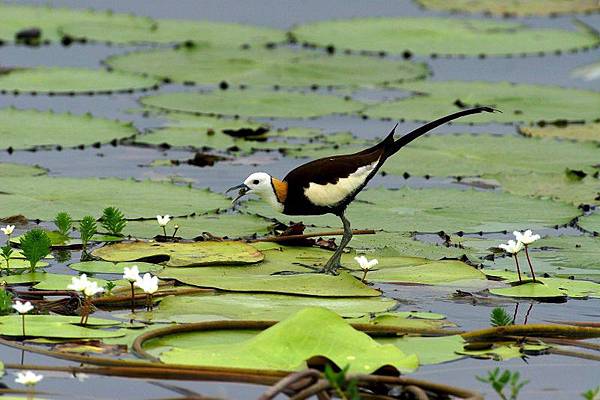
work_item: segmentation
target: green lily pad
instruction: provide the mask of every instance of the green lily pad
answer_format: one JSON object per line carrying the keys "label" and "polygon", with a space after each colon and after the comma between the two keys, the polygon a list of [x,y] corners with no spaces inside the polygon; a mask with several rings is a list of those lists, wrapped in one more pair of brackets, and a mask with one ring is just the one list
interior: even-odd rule
{"label": "green lily pad", "polygon": [[214,21],[197,21],[176,19],[158,19],[152,20],[150,25],[136,20],[134,24],[121,18],[115,18],[114,21],[109,20],[98,22],[85,22],[75,19],[61,25],[60,32],[75,38],[82,38],[113,43],[131,44],[140,43],[172,43],[188,41],[194,41],[194,48],[215,48],[239,46],[245,44],[256,45],[274,42],[281,42],[285,40],[285,35],[283,31],[266,27]]}
{"label": "green lily pad", "polygon": [[541,345],[525,344],[523,345],[501,345],[499,346],[495,345],[489,349],[477,350],[461,350],[456,352],[459,354],[481,359],[491,359],[497,361],[504,361],[516,358],[522,358],[529,353],[533,352],[537,353],[549,348],[547,345]]}
{"label": "green lily pad", "polygon": [[338,48],[357,50],[382,51],[398,54],[406,51],[421,55],[435,54],[440,55],[476,55],[480,54],[499,55],[546,52],[593,46],[599,42],[593,33],[583,29],[577,32],[557,29],[535,28],[523,24],[486,20],[439,18],[357,18],[344,20],[322,21],[301,25],[291,32],[299,41],[314,43],[323,46],[332,45]]}
{"label": "green lily pad", "polygon": [[478,104],[491,106],[503,112],[473,115],[460,119],[457,123],[524,122],[553,121],[559,120],[576,121],[590,121],[600,117],[600,93],[596,92],[550,86],[503,83],[452,81],[447,82],[417,82],[395,85],[399,88],[422,94],[400,100],[380,103],[368,108],[365,113],[372,117],[384,117],[397,118],[401,116],[409,120],[429,120],[458,111],[457,100],[466,105]]}
{"label": "green lily pad", "polygon": [[[0,178],[5,177],[14,177],[35,176],[44,175],[48,172],[46,170],[38,166],[27,165],[10,163],[0,163]],[[0,117],[2,113],[0,110]],[[3,138],[4,140],[4,136],[2,131]]]}
{"label": "green lily pad", "polygon": [[256,117],[293,118],[305,118],[338,113],[347,113],[356,112],[364,108],[363,104],[350,100],[345,100],[339,97],[328,95],[306,94],[294,92],[279,92],[253,90],[235,91],[227,90],[203,94],[190,92],[166,93],[142,98],[141,101],[143,105],[170,111],[207,114],[237,115]]}
{"label": "green lily pad", "polygon": [[[580,213],[575,206],[564,203],[546,200],[520,197],[505,193],[485,192],[470,190],[436,189],[417,189],[403,188],[399,190],[388,190],[379,188],[367,190],[358,195],[357,200],[349,206],[346,214],[355,229],[369,228],[400,232],[438,232],[442,230],[446,232],[465,232],[496,231],[522,229],[535,229],[568,223]],[[340,219],[332,216],[305,216],[283,217],[274,211],[265,202],[248,202],[248,209],[260,215],[279,219],[286,222],[291,219],[309,224],[337,227],[341,225]]]}
{"label": "green lily pad", "polygon": [[161,354],[161,362],[170,363],[219,367],[229,367],[291,371],[305,369],[307,360],[317,356],[325,357],[339,366],[349,365],[349,372],[370,373],[384,366],[390,365],[403,372],[410,372],[417,368],[418,362],[416,356],[408,356],[395,346],[389,345],[380,345],[367,335],[352,328],[339,316],[333,312],[322,308],[306,308],[246,341],[233,344],[205,345],[200,344],[190,348],[176,348]]}
{"label": "green lily pad", "polygon": [[2,216],[22,214],[31,219],[52,220],[58,212],[68,210],[73,219],[79,219],[95,211],[99,213],[104,207],[113,206],[119,208],[127,218],[154,217],[156,214],[187,215],[194,212],[203,213],[222,208],[229,208],[232,202],[224,196],[205,190],[198,190],[166,183],[144,181],[140,182],[132,180],[90,178],[86,179],[47,177],[33,177],[29,178],[0,178],[0,192],[6,193],[2,200]]}
{"label": "green lily pad", "polygon": [[[525,136],[532,137],[546,137],[566,139],[580,141],[585,141],[600,142],[600,123],[590,123],[582,125],[580,124],[575,124],[564,126],[552,126],[552,125],[541,127],[535,126],[523,127],[519,127],[519,132]],[[561,142],[565,144],[567,142]]]}
{"label": "green lily pad", "polygon": [[125,267],[132,267],[133,265],[137,265],[140,273],[144,273],[149,272],[154,273],[158,272],[164,268],[163,266],[155,264],[142,262],[132,262],[116,263],[101,261],[86,261],[70,264],[69,266],[71,269],[88,274],[100,273],[107,274],[123,274]]}
{"label": "green lily pad", "polygon": [[136,90],[152,88],[157,88],[160,81],[154,78],[120,72],[110,72],[103,70],[98,70],[79,68],[53,67],[39,67],[31,69],[19,69],[0,75],[0,89],[9,92],[53,93],[58,94],[66,93],[111,92],[127,92],[131,90]]}
{"label": "green lily pad", "polygon": [[214,241],[183,243],[165,243],[136,241],[136,242],[119,243],[93,250],[93,255],[106,261],[117,262],[133,261],[156,260],[160,262],[166,261],[166,265],[170,267],[184,267],[218,265],[243,265],[259,263],[264,259],[263,254],[252,246],[243,242],[229,241],[220,242]]}
{"label": "green lily pad", "polygon": [[[18,270],[22,270],[30,268],[30,261],[20,258],[12,258],[12,255],[9,262],[9,266],[11,271]],[[0,270],[7,270],[7,264],[5,259],[1,257],[0,262]],[[36,268],[46,268],[49,264],[44,261],[40,261],[36,264]]]}
{"label": "green lily pad", "polygon": [[53,8],[48,6],[38,7],[1,4],[0,9],[0,39],[7,41],[13,41],[17,32],[34,27],[40,29],[42,34],[41,40],[59,40],[62,36],[58,29],[63,25],[76,21],[82,24],[105,24],[105,30],[110,31],[110,26],[136,26],[151,30],[153,21],[149,18],[132,16],[128,14],[120,14],[107,11],[99,11],[79,10],[63,8]]}
{"label": "green lily pad", "polygon": [[403,62],[349,55],[327,55],[315,52],[300,52],[283,49],[270,50],[260,49],[244,50],[225,48],[197,48],[193,49],[179,48],[177,49],[161,49],[148,52],[139,52],[116,56],[108,59],[108,64],[117,70],[134,73],[142,73],[179,82],[194,82],[198,84],[217,84],[224,81],[230,84],[262,85],[299,86],[308,87],[312,85],[337,86],[347,86],[370,85],[386,82],[396,82],[425,78],[429,72],[426,65],[409,62]]}
{"label": "green lily pad", "polygon": [[590,232],[600,233],[600,213],[595,213],[588,216],[583,217],[579,218],[578,222],[578,226]]}
{"label": "green lily pad", "polygon": [[132,124],[94,117],[88,114],[81,116],[33,110],[19,110],[12,108],[0,109],[0,134],[3,139],[1,148],[28,149],[39,147],[60,145],[66,147],[74,147],[80,145],[89,145],[95,143],[107,143],[114,140],[130,137],[138,133]]}
{"label": "green lily pad", "polygon": [[[122,336],[118,331],[112,331],[90,328],[76,325],[79,321],[80,317],[73,317],[57,315],[25,315],[25,332],[26,336],[50,338],[83,338],[87,339],[108,338]],[[0,335],[7,336],[22,336],[21,315],[0,316]],[[89,318],[89,326],[104,326],[111,325],[112,321]]]}
{"label": "green lily pad", "polygon": [[422,284],[443,285],[454,282],[476,280],[486,280],[485,275],[479,270],[461,261],[455,260],[442,260],[411,266],[387,267],[383,265],[377,267],[367,275],[367,280],[375,282],[400,283],[415,283]]}
{"label": "green lily pad", "polygon": [[496,288],[490,289],[490,293],[496,295],[505,297],[522,298],[544,299],[548,300],[553,299],[562,299],[566,298],[566,294],[562,291],[556,288],[537,282],[538,283],[531,282],[504,288]]}
{"label": "green lily pad", "polygon": [[347,319],[348,322],[355,323],[379,325],[401,327],[411,329],[440,329],[449,326],[454,326],[456,325],[442,319],[424,318],[416,318],[411,316],[411,313],[405,312],[383,312],[385,313],[371,314],[357,318]]}
{"label": "green lily pad", "polygon": [[324,307],[344,317],[354,317],[372,313],[387,311],[398,303],[394,300],[383,297],[333,298],[299,296],[253,293],[223,293],[223,294],[200,296],[170,296],[163,299],[154,311],[145,313],[136,313],[135,318],[155,322],[173,322],[182,323],[199,322],[213,320],[281,320],[307,307]]}
{"label": "green lily pad", "polygon": [[596,2],[592,0],[554,0],[550,1],[542,0],[515,0],[508,2],[489,0],[456,0],[449,2],[442,0],[418,0],[418,3],[425,7],[433,10],[451,12],[480,13],[491,14],[497,16],[544,16],[561,14],[580,13],[584,13],[596,11],[600,11],[600,5]]}
{"label": "green lily pad", "polygon": [[[271,231],[270,227],[274,222],[254,215],[242,214],[207,214],[205,215],[182,218],[173,218],[167,228],[167,234],[171,233],[175,225],[180,226],[175,236],[191,239],[201,235],[205,232],[209,232],[212,236],[234,238],[241,237],[248,237],[255,234],[264,235]],[[155,220],[148,221],[129,221],[123,232],[126,235],[137,238],[152,238],[159,234],[163,234],[162,230],[158,225]]]}
{"label": "green lily pad", "polygon": [[420,365],[426,365],[439,364],[445,362],[453,361],[465,357],[456,353],[464,350],[465,340],[459,335],[450,335],[441,337],[413,337],[407,336],[399,338],[376,338],[377,342],[383,344],[390,344],[396,346],[406,354],[416,354]]}
{"label": "green lily pad", "polygon": [[[35,283],[34,288],[41,290],[67,290],[67,286],[72,283],[72,275],[68,275],[40,272],[33,273],[28,273],[5,276],[1,278],[1,281],[5,282],[10,285],[14,285],[30,283]],[[107,282],[106,280],[93,278],[89,278],[90,281],[94,281],[98,283],[98,286],[103,287]]]}

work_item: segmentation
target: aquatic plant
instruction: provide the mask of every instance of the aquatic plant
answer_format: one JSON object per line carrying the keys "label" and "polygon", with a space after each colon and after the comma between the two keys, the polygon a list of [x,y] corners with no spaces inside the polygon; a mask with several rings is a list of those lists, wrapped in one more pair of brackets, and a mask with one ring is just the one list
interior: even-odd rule
{"label": "aquatic plant", "polygon": [[591,389],[589,390],[583,393],[582,392],[582,397],[586,400],[600,400],[600,386],[595,387],[597,388]]}
{"label": "aquatic plant", "polygon": [[32,388],[44,378],[45,377],[41,374],[35,374],[34,372],[30,371],[27,371],[23,372],[18,372],[14,382],[19,383],[25,385]]}
{"label": "aquatic plant", "polygon": [[11,234],[13,233],[15,226],[13,225],[8,225],[5,227],[0,229],[7,237],[7,241],[5,245],[0,250],[0,255],[5,259],[6,265],[7,274],[10,274],[10,264],[9,264],[11,256],[13,252],[12,248],[10,245]]}
{"label": "aquatic plant", "polygon": [[35,228],[25,233],[20,240],[20,244],[22,251],[24,257],[29,261],[30,265],[29,272],[34,273],[38,262],[49,254],[51,250],[51,240],[48,235],[44,230]]}
{"label": "aquatic plant", "polygon": [[133,265],[131,268],[126,267],[124,268],[123,279],[129,281],[131,289],[131,310],[132,314],[135,313],[135,289],[134,287],[136,282],[141,279],[139,273],[139,269],[137,265]]}
{"label": "aquatic plant", "polygon": [[167,236],[166,229],[167,224],[170,222],[171,218],[169,215],[163,215],[165,216],[157,215],[156,218],[158,223],[161,228],[162,226],[164,236],[166,237]]}
{"label": "aquatic plant", "polygon": [[89,242],[97,230],[97,225],[95,219],[91,216],[85,216],[81,221],[79,227],[80,235],[83,247],[84,253],[86,250]]}
{"label": "aquatic plant", "polygon": [[528,246],[541,238],[539,234],[533,234],[531,230],[527,230],[523,233],[518,231],[514,231],[513,233],[515,237],[518,242],[523,244],[526,256],[528,263],[532,276],[533,281],[536,281],[535,275],[529,254],[528,250]]}
{"label": "aquatic plant", "polygon": [[495,327],[500,326],[512,325],[512,318],[503,308],[497,307],[491,311],[490,317],[490,321],[491,325]]}
{"label": "aquatic plant", "polygon": [[55,216],[54,222],[60,234],[67,237],[69,233],[72,228],[73,221],[70,215],[66,212],[60,212]]}
{"label": "aquatic plant", "polygon": [[135,281],[134,285],[138,287],[144,291],[147,295],[146,301],[146,305],[147,311],[151,311],[153,307],[153,295],[158,289],[158,277],[152,275],[146,272],[143,277],[137,278],[139,279]]}
{"label": "aquatic plant", "polygon": [[26,333],[25,326],[25,314],[34,309],[34,306],[28,301],[24,303],[20,301],[17,300],[13,306],[12,306],[22,317],[22,334],[24,337]]}
{"label": "aquatic plant", "polygon": [[510,240],[505,244],[500,244],[498,247],[502,249],[506,252],[511,254],[514,258],[516,265],[517,270],[519,279],[519,281],[522,281],[519,263],[518,260],[517,255],[523,248],[523,244],[520,242],[515,242],[514,240]]}
{"label": "aquatic plant", "polygon": [[108,207],[103,210],[103,214],[100,220],[102,227],[107,230],[108,233],[115,236],[122,236],[122,232],[127,224],[124,215],[118,208],[114,207]]}
{"label": "aquatic plant", "polygon": [[13,296],[9,291],[5,290],[5,288],[0,286],[0,315],[5,315],[11,312],[12,308],[12,304]]}
{"label": "aquatic plant", "polygon": [[354,257],[354,259],[359,265],[363,272],[363,276],[361,280],[362,282],[366,282],[367,273],[372,270],[373,267],[377,265],[380,262],[376,259],[369,260],[363,255],[364,256],[360,256]]}
{"label": "aquatic plant", "polygon": [[91,310],[91,298],[97,294],[103,292],[104,288],[100,287],[97,282],[93,281],[89,281],[86,274],[83,274],[79,277],[72,277],[72,281],[67,287],[67,289],[72,290],[79,292],[83,294],[83,303],[81,311],[81,317],[80,324],[84,325],[87,324],[88,317]]}
{"label": "aquatic plant", "polygon": [[[521,381],[519,372],[507,370],[501,373],[500,368],[496,368],[493,370],[488,372],[488,377],[475,376],[479,381],[490,384],[490,385],[502,400],[517,400],[520,390],[530,381],[526,380]],[[505,394],[504,390],[507,384],[510,389],[510,394]]]}
{"label": "aquatic plant", "polygon": [[338,372],[334,371],[330,364],[325,365],[324,375],[332,387],[335,392],[336,396],[343,400],[361,400],[356,379],[347,380],[347,373],[350,367],[348,364],[343,369]]}

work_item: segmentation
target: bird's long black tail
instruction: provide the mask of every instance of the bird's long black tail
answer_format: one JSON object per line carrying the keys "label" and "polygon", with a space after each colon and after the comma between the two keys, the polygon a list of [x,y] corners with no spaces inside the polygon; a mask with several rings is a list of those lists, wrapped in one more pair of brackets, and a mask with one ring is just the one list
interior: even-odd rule
{"label": "bird's long black tail", "polygon": [[430,122],[406,134],[394,142],[389,148],[386,155],[389,157],[398,151],[403,147],[417,138],[441,125],[453,120],[469,115],[484,112],[497,112],[498,110],[488,107],[483,106],[464,110],[451,114]]}

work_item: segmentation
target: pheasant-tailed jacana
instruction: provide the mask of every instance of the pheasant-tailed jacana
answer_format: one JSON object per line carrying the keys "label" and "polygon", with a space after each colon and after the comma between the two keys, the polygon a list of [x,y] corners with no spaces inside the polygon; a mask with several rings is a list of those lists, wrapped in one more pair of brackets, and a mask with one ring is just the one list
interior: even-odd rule
{"label": "pheasant-tailed jacana", "polygon": [[344,215],[346,208],[377,172],[387,159],[407,144],[431,130],[449,121],[465,116],[482,112],[493,112],[497,110],[487,107],[478,107],[460,111],[430,122],[412,131],[394,141],[395,126],[384,140],[372,147],[354,154],[334,156],[318,159],[300,166],[289,172],[285,178],[280,180],[263,172],[252,173],[241,185],[230,188],[227,192],[238,189],[240,194],[232,201],[235,202],[246,194],[256,194],[266,201],[278,211],[288,215],[320,215],[330,213],[336,215],[342,220],[344,232],[340,245],[325,265],[322,271],[328,273],[335,273],[340,264],[340,260],[344,249],[351,240],[352,234],[350,223]]}

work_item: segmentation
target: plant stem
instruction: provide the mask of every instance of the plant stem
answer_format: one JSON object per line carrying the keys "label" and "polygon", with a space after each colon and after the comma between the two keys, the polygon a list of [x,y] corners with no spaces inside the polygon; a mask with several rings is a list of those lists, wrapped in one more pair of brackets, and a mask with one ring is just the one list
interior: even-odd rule
{"label": "plant stem", "polygon": [[134,282],[130,282],[131,288],[131,313],[134,314],[135,314],[135,295]]}
{"label": "plant stem", "polygon": [[530,269],[532,276],[533,281],[536,282],[536,280],[533,268],[528,251],[528,245],[525,245],[524,247],[526,256]]}
{"label": "plant stem", "polygon": [[517,256],[517,252],[516,254],[515,252],[514,257],[516,263],[517,273],[518,271],[519,282],[523,281],[522,280],[521,275],[520,268]]}
{"label": "plant stem", "polygon": [[166,228],[166,226],[162,226],[163,232],[165,237],[167,237]]}
{"label": "plant stem", "polygon": [[25,337],[25,314],[22,314],[22,336]]}
{"label": "plant stem", "polygon": [[366,278],[369,271],[368,270],[364,270],[363,272],[363,276],[361,280],[361,282],[365,283],[366,282]]}

